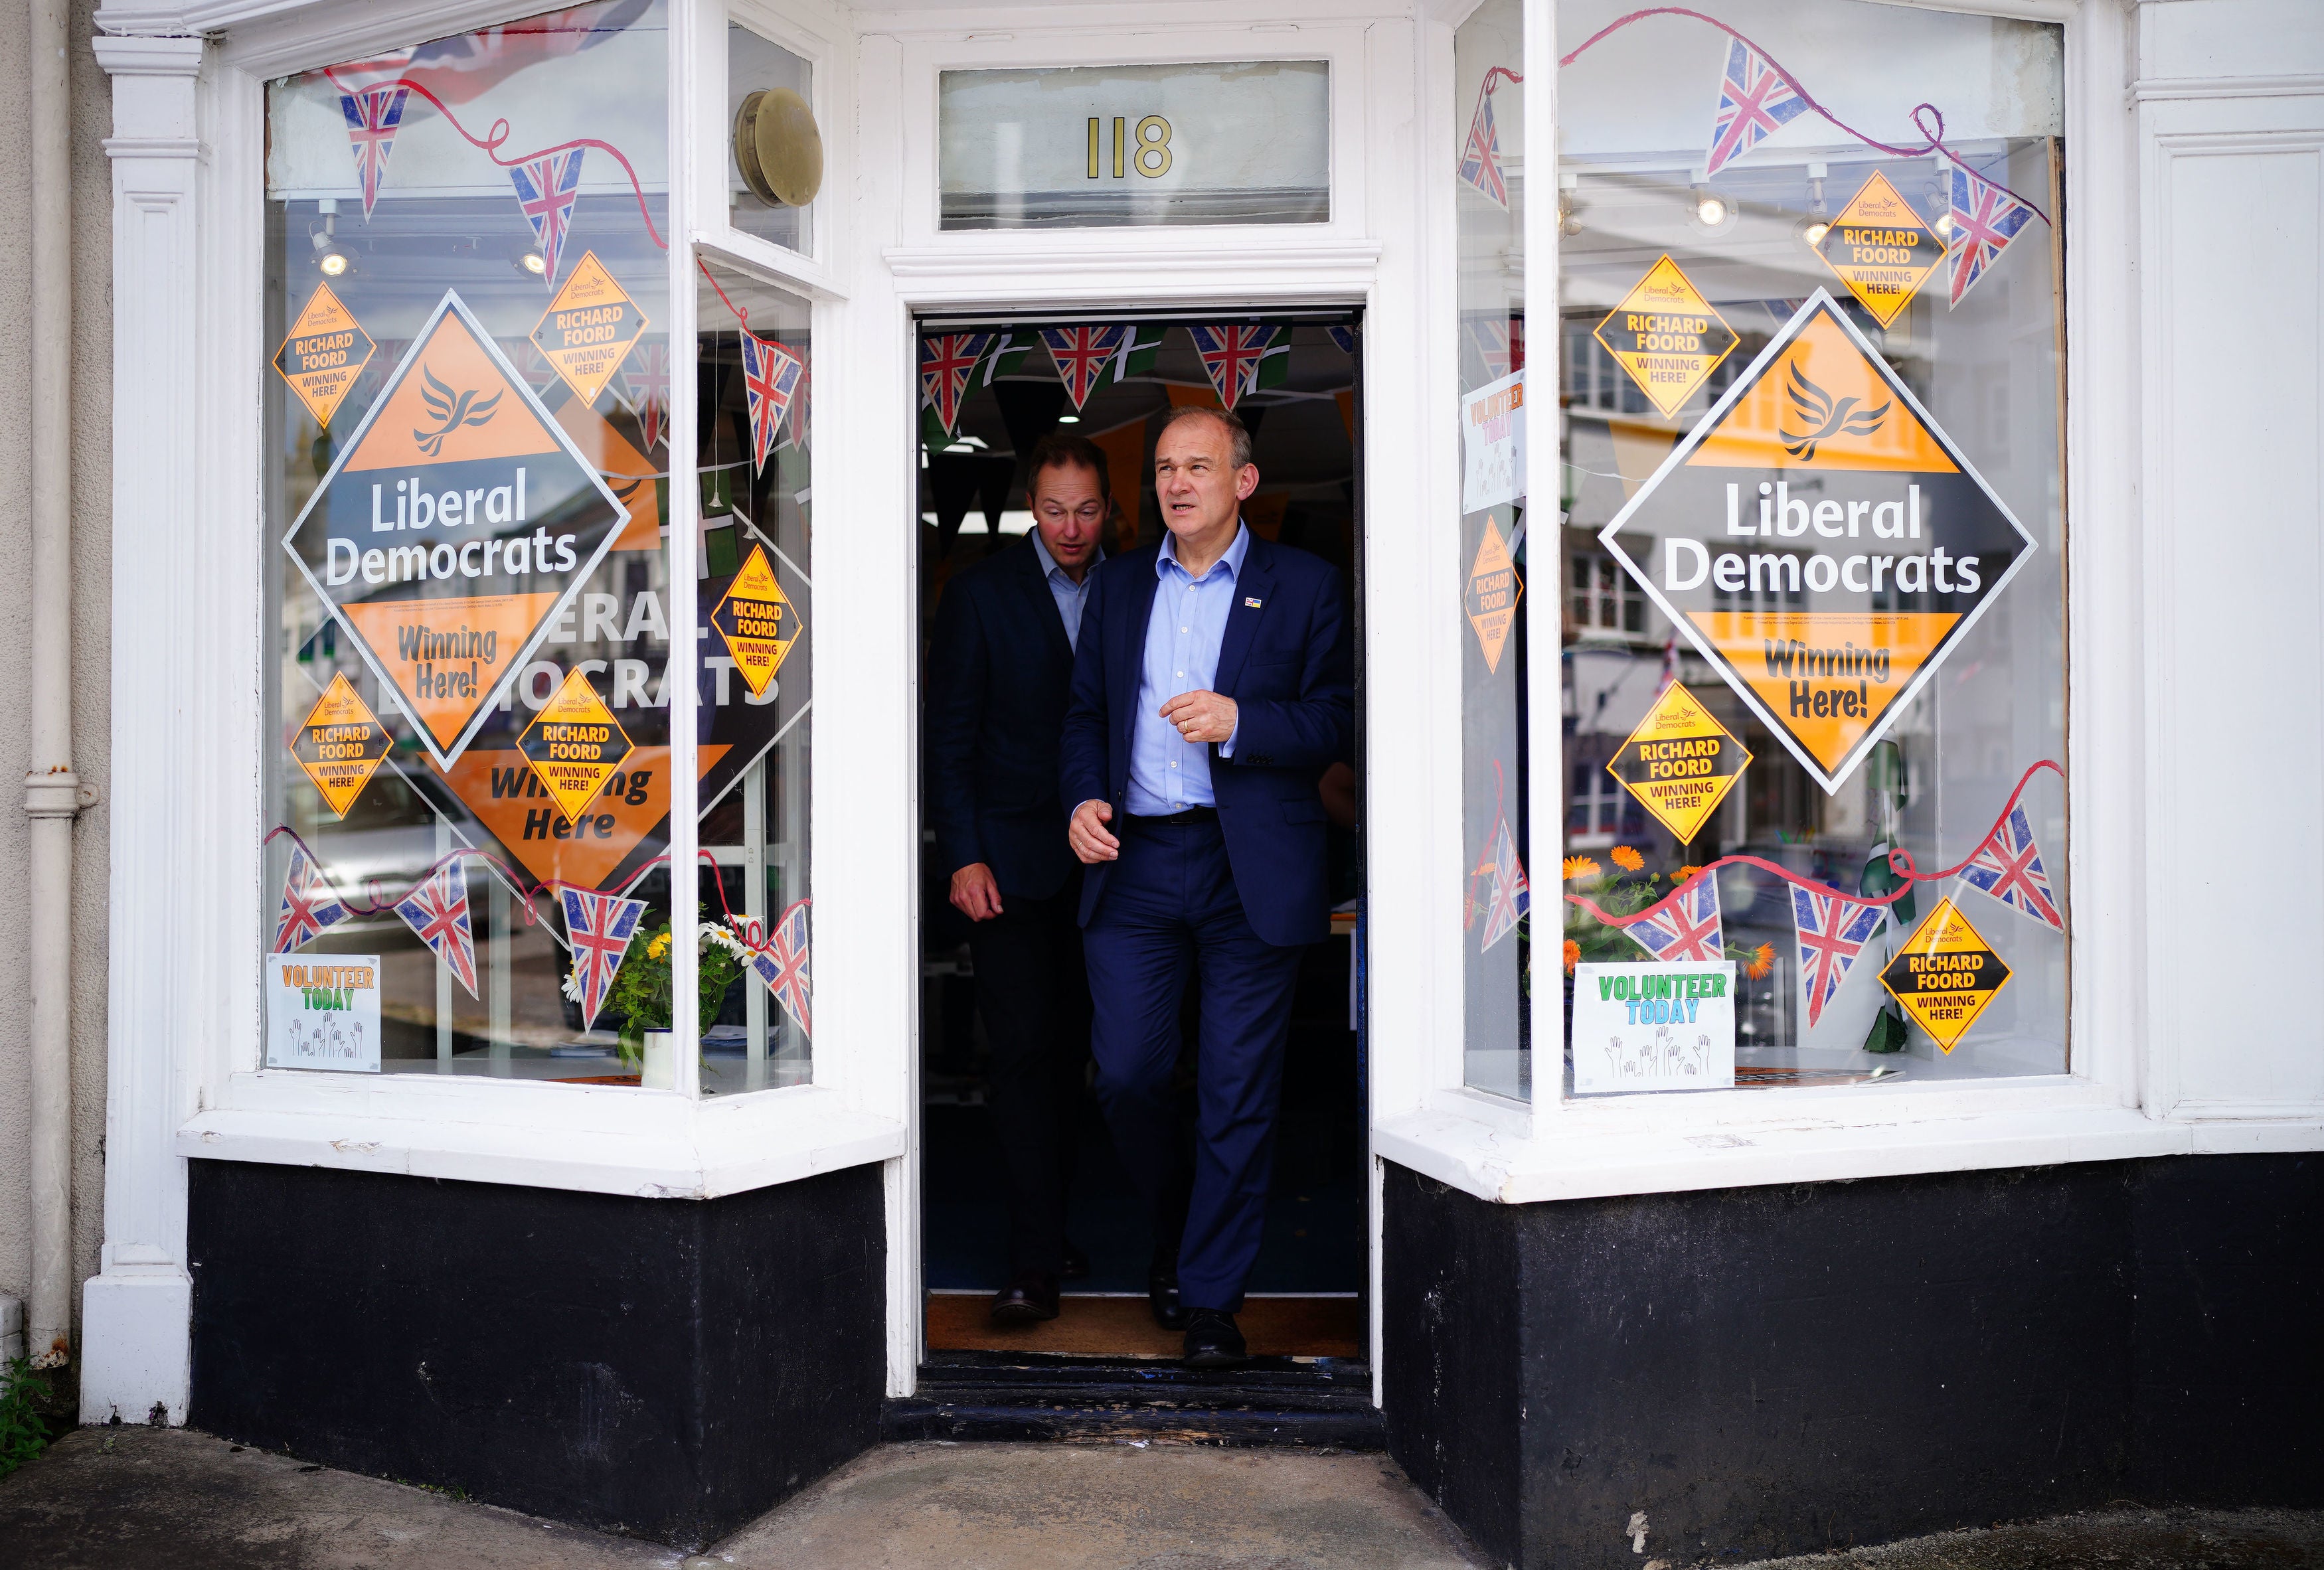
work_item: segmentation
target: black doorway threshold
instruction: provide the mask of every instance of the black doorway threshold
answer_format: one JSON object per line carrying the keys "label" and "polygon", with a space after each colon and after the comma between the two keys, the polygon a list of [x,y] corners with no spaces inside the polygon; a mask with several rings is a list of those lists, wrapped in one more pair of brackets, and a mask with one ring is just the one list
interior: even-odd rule
{"label": "black doorway threshold", "polygon": [[1031,1354],[946,1352],[920,1364],[916,1394],[883,1403],[881,1435],[886,1441],[1150,1442],[1227,1446],[1380,1451],[1385,1448],[1384,1419],[1372,1400],[1372,1373],[1368,1364],[1336,1359],[1256,1358],[1244,1369],[1195,1372],[1167,1361]]}

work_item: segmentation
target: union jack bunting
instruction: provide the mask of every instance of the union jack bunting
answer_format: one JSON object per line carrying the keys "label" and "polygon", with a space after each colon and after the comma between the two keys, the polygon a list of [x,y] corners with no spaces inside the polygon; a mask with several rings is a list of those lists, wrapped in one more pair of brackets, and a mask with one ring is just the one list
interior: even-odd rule
{"label": "union jack bunting", "polygon": [[1719,961],[1725,957],[1715,874],[1707,873],[1650,915],[1631,923],[1625,932],[1656,960],[1702,962]]}
{"label": "union jack bunting", "polygon": [[379,194],[394,137],[399,131],[410,88],[401,87],[379,87],[341,96],[341,106],[351,144],[366,220],[370,217]]}
{"label": "union jack bunting", "polygon": [[1210,326],[1196,326],[1188,329],[1213,387],[1226,408],[1232,410],[1240,398],[1264,385],[1278,384],[1288,370],[1288,333],[1279,326],[1231,324]]}
{"label": "union jack bunting", "polygon": [[777,921],[766,948],[752,954],[752,968],[802,1030],[811,1037],[811,999],[808,969],[808,899],[802,899],[789,907]]}
{"label": "union jack bunting", "polygon": [[648,903],[608,894],[562,888],[561,899],[585,1029],[592,1029]]}
{"label": "union jack bunting", "polygon": [[544,263],[544,281],[553,287],[558,276],[562,251],[568,234],[578,188],[584,147],[576,147],[512,167],[510,172],[519,202],[536,236]]}
{"label": "union jack bunting", "polygon": [[812,366],[803,366],[797,391],[792,399],[789,413],[782,427],[786,434],[777,443],[778,448],[789,444],[802,450],[809,445],[812,407]]}
{"label": "union jack bunting", "polygon": [[1530,889],[1506,818],[1497,820],[1489,862],[1481,869],[1490,876],[1480,951],[1488,951],[1517,927],[1518,920],[1529,911]]}
{"label": "union jack bunting", "polygon": [[745,328],[741,334],[742,366],[755,468],[763,468],[776,444],[776,438],[784,418],[798,390],[805,370],[804,363],[775,342],[761,337]]}
{"label": "union jack bunting", "polygon": [[302,846],[294,844],[290,862],[286,873],[272,952],[290,953],[321,934],[323,931],[346,919],[349,914],[343,901],[322,878],[318,868]]}
{"label": "union jack bunting", "polygon": [[1831,892],[1792,885],[1791,893],[1796,932],[1799,969],[1809,1024],[1812,1026],[1869,940],[1879,931],[1887,914],[1885,907],[1861,904]]}
{"label": "union jack bunting", "polygon": [[1739,40],[1731,40],[1704,174],[1709,178],[1749,151],[1766,137],[1806,111],[1809,105],[1768,60]]}
{"label": "union jack bunting", "polygon": [[668,416],[670,377],[668,345],[657,340],[640,346],[634,369],[625,369],[622,374],[624,394],[637,415],[643,445],[650,450],[664,435]]}
{"label": "union jack bunting", "polygon": [[1485,381],[1497,381],[1525,366],[1524,317],[1512,314],[1469,317],[1466,330],[1482,362]]}
{"label": "union jack bunting", "polygon": [[2014,807],[1994,829],[1960,875],[1963,880],[2017,911],[2062,932],[2065,926],[2023,806]]}
{"label": "union jack bunting", "polygon": [[1091,392],[1102,382],[1109,363],[1117,358],[1129,328],[1123,324],[1046,328],[1038,335],[1049,352],[1075,410],[1079,412]]}
{"label": "union jack bunting", "polygon": [[476,974],[464,861],[456,858],[444,865],[394,907],[396,913],[475,997]]}
{"label": "union jack bunting", "polygon": [[1352,326],[1333,326],[1325,328],[1330,340],[1343,353],[1352,357],[1356,354],[1357,342],[1356,331]]}
{"label": "union jack bunting", "polygon": [[1480,91],[1466,144],[1458,169],[1458,178],[1503,210],[1508,210],[1507,189],[1499,161],[1497,128],[1492,108],[1493,79],[1489,74]]}
{"label": "union jack bunting", "polygon": [[933,411],[944,435],[949,437],[955,430],[960,407],[978,363],[994,339],[991,334],[954,334],[922,337],[920,347],[920,374],[923,407]]}
{"label": "union jack bunting", "polygon": [[2034,216],[2034,209],[1998,187],[1955,163],[1951,168],[1950,216],[1951,224],[1949,308],[1956,307]]}

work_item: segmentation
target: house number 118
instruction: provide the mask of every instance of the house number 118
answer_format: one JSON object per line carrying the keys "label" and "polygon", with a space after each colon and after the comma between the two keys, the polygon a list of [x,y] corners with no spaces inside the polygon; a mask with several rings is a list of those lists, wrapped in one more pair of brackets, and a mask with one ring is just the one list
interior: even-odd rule
{"label": "house number 118", "polygon": [[[1123,179],[1132,166],[1139,175],[1157,179],[1167,173],[1174,161],[1170,147],[1172,130],[1169,121],[1158,115],[1149,115],[1136,124],[1134,146],[1130,136],[1126,116],[1114,116],[1111,123],[1111,177]],[[1101,116],[1091,116],[1087,122],[1087,179],[1101,179]]]}

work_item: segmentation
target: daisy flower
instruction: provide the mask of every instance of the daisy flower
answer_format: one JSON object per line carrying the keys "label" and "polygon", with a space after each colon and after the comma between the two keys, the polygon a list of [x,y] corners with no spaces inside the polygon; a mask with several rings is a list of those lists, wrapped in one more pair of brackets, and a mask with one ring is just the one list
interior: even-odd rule
{"label": "daisy flower", "polygon": [[1641,869],[1644,864],[1644,858],[1640,852],[1634,848],[1625,845],[1616,845],[1609,852],[1610,858],[1625,871],[1636,872]]}
{"label": "daisy flower", "polygon": [[1585,856],[1567,856],[1562,863],[1562,879],[1567,881],[1585,879],[1598,876],[1601,869],[1595,860]]}

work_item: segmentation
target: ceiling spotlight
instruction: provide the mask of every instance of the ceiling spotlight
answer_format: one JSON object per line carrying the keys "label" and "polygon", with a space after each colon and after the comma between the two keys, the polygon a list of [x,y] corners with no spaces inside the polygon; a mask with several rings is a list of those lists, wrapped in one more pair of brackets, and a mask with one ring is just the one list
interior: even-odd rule
{"label": "ceiling spotlight", "polygon": [[353,269],[352,259],[347,252],[335,247],[322,252],[318,259],[318,267],[327,278],[337,279],[343,277]]}
{"label": "ceiling spotlight", "polygon": [[1819,248],[1831,226],[1824,197],[1823,165],[1812,165],[1809,183],[1810,201],[1807,215],[1794,226],[1794,233],[1811,248]]}
{"label": "ceiling spotlight", "polygon": [[1080,423],[1080,416],[1072,414],[1063,414],[1057,417],[1057,424],[1075,424]]}
{"label": "ceiling spotlight", "polygon": [[1934,233],[1941,240],[1949,242],[1954,233],[1955,225],[1951,213],[1948,211],[1936,218],[1932,225]]}
{"label": "ceiling spotlight", "polygon": [[1693,187],[1691,198],[1691,220],[1702,228],[1714,231],[1725,229],[1736,222],[1740,209],[1733,200],[1712,191],[1704,185],[1698,184]]}
{"label": "ceiling spotlight", "polygon": [[521,272],[537,277],[544,275],[547,270],[546,259],[537,251],[529,249],[522,252],[517,259],[517,267]]}

